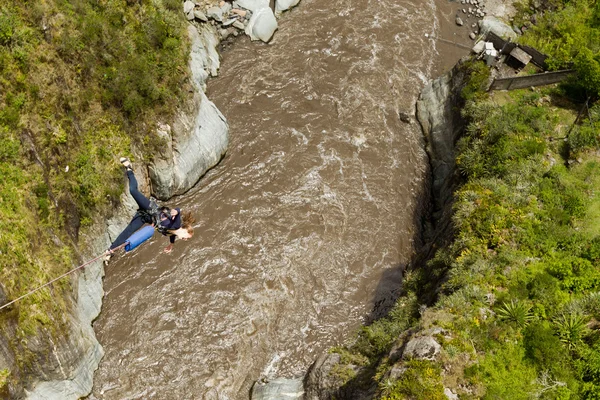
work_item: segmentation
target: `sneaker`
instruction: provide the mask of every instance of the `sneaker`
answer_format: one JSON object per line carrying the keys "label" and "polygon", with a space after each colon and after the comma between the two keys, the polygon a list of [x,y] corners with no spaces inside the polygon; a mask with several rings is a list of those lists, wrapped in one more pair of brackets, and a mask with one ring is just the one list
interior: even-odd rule
{"label": "sneaker", "polygon": [[132,170],[131,164],[130,160],[126,157],[121,157],[120,159],[120,163],[128,170]]}
{"label": "sneaker", "polygon": [[106,266],[108,265],[110,260],[112,257],[112,253],[111,253],[107,251],[103,258],[104,265]]}

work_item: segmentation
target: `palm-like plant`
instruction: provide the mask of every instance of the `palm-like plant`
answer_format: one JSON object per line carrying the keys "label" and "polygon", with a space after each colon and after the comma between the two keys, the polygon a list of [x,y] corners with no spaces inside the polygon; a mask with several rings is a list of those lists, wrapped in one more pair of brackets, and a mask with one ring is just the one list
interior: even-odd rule
{"label": "palm-like plant", "polygon": [[533,318],[533,314],[531,312],[531,306],[517,300],[512,299],[509,303],[503,302],[502,306],[497,310],[497,314],[500,319],[511,322],[515,324],[520,328],[525,328]]}
{"label": "palm-like plant", "polygon": [[553,321],[555,325],[559,339],[571,350],[575,348],[583,339],[587,335],[588,331],[587,325],[588,317],[581,313],[565,313],[563,312],[556,317]]}

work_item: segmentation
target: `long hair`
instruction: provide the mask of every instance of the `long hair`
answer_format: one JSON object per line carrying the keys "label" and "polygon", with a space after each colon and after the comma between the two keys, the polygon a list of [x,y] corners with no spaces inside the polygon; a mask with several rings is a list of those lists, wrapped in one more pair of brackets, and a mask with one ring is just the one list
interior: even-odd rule
{"label": "long hair", "polygon": [[193,225],[196,221],[196,219],[192,212],[188,210],[182,212],[181,216],[182,224],[182,228],[186,230],[187,230],[190,235],[193,235],[194,229],[193,230]]}

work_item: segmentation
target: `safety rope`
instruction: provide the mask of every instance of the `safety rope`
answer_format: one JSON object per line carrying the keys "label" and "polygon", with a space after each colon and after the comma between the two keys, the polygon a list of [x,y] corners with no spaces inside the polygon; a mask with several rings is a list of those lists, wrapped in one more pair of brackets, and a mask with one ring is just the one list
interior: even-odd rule
{"label": "safety rope", "polygon": [[106,252],[67,272],[54,279],[39,287],[11,301],[1,306],[0,305],[0,310],[7,307],[16,302],[38,291],[60,279],[94,262],[103,257],[109,253],[112,254],[117,250],[127,245],[130,242],[126,242],[111,250],[107,250]]}

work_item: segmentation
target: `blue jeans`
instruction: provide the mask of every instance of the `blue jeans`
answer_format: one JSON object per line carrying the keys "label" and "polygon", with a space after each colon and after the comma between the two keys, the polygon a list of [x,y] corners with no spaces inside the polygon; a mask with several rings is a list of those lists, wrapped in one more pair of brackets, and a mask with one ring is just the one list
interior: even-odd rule
{"label": "blue jeans", "polygon": [[[137,213],[136,213],[128,225],[119,235],[111,245],[109,249],[111,250],[125,243],[128,238],[145,224],[143,217]],[[138,183],[132,170],[128,170],[127,175],[129,183],[129,190],[131,195],[138,205],[139,209],[144,210],[150,210],[150,200],[141,193],[138,188]]]}

